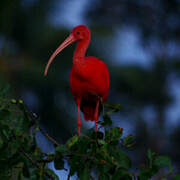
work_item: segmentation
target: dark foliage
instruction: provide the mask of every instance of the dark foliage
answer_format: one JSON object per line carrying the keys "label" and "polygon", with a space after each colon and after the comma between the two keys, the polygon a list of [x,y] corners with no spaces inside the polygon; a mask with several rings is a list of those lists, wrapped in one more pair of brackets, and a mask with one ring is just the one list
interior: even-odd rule
{"label": "dark foliage", "polygon": [[[59,179],[55,173],[47,167],[48,163],[54,161],[55,168],[61,170],[65,170],[64,165],[64,161],[67,161],[70,169],[68,179],[76,173],[80,180],[88,180],[97,177],[102,180],[107,179],[130,179],[137,178],[140,180],[146,180],[157,174],[162,168],[167,167],[167,168],[163,174],[164,179],[167,177],[172,176],[173,170],[170,158],[167,156],[159,156],[150,150],[147,153],[147,163],[133,172],[131,168],[132,164],[131,160],[126,151],[133,148],[134,144],[134,139],[132,135],[129,135],[123,138],[123,129],[118,127],[112,127],[112,122],[110,116],[113,112],[117,112],[121,109],[121,105],[105,105],[110,109],[105,113],[103,122],[99,122],[102,126],[100,127],[101,131],[95,132],[92,128],[80,136],[76,135],[70,138],[66,143],[60,145],[45,133],[40,127],[36,116],[30,111],[28,111],[22,100],[8,99],[5,94],[7,90],[7,85],[1,88],[0,105],[0,153],[0,179],[38,179]],[[49,140],[53,142],[56,150],[55,153],[43,153],[36,141],[36,132],[40,130]],[[173,179],[177,179],[180,175],[176,174]]]}

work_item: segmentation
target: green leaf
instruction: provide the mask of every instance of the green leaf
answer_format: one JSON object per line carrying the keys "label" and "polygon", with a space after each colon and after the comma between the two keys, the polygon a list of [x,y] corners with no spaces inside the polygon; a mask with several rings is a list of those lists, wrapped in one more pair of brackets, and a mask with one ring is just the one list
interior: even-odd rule
{"label": "green leaf", "polygon": [[84,167],[80,173],[79,177],[80,179],[81,180],[90,180],[90,173],[88,168],[86,167]]}
{"label": "green leaf", "polygon": [[3,141],[1,137],[0,138],[0,150],[3,146]]}
{"label": "green leaf", "polygon": [[30,177],[29,179],[32,180],[37,180],[38,179],[39,180],[39,170],[35,169],[31,172]]}
{"label": "green leaf", "polygon": [[123,145],[128,148],[130,148],[135,144],[134,137],[131,135],[127,135],[129,136],[124,137],[123,141]]}
{"label": "green leaf", "polygon": [[171,163],[171,161],[169,157],[167,156],[157,156],[155,159],[155,164],[160,167],[167,166],[169,166]]}
{"label": "green leaf", "polygon": [[173,169],[171,162],[171,159],[167,156],[157,156],[155,159],[155,163],[154,161],[155,165],[156,165],[161,168],[161,167],[168,166],[169,170],[169,173],[171,173]]}
{"label": "green leaf", "polygon": [[47,156],[45,160],[45,162],[50,163],[48,162],[52,162],[55,158],[55,154],[51,154],[47,155]]}
{"label": "green leaf", "polygon": [[106,144],[106,141],[101,139],[99,139],[98,142],[99,144],[104,145]]}
{"label": "green leaf", "polygon": [[98,131],[97,132],[97,138],[99,139],[103,139],[104,135],[102,132]]}
{"label": "green leaf", "polygon": [[55,169],[60,169],[58,170],[63,169],[64,169],[64,163],[63,156],[61,155],[57,155],[56,153],[56,156],[54,160],[54,163]]}
{"label": "green leaf", "polygon": [[9,84],[5,84],[5,85],[2,86],[4,87],[0,87],[0,96],[2,96],[2,97],[6,95],[8,92],[10,88],[10,85]]}
{"label": "green leaf", "polygon": [[117,152],[115,157],[115,161],[116,159],[119,163],[118,166],[123,168],[128,169],[131,167],[131,161],[127,154],[121,150],[120,150],[118,151]]}
{"label": "green leaf", "polygon": [[180,174],[176,174],[173,176],[173,180],[180,180]]}
{"label": "green leaf", "polygon": [[17,180],[22,180],[22,173],[23,172],[19,171]]}
{"label": "green leaf", "polygon": [[119,144],[119,139],[122,135],[123,131],[123,129],[118,127],[114,127],[112,128],[108,131],[105,131],[105,138],[107,143],[110,143],[111,141],[111,145],[113,143],[115,145]]}
{"label": "green leaf", "polygon": [[55,171],[50,170],[52,169],[47,168],[43,171],[45,172],[50,175],[50,176],[54,178],[54,180],[59,180],[59,177],[53,172]]}
{"label": "green leaf", "polygon": [[[155,174],[153,170],[152,172],[151,169],[144,167],[140,169],[138,176],[138,180],[147,180],[153,176]],[[158,171],[157,169],[156,173]]]}
{"label": "green leaf", "polygon": [[122,135],[123,129],[118,127],[115,127],[110,130],[111,136],[113,138],[119,139]]}
{"label": "green leaf", "polygon": [[72,138],[67,141],[67,147],[70,148],[78,142],[79,137],[77,136],[73,136]]}
{"label": "green leaf", "polygon": [[156,153],[152,152],[149,148],[147,154],[149,161],[149,167],[152,168],[154,156],[156,155],[154,154]]}
{"label": "green leaf", "polygon": [[105,173],[100,174],[102,173],[100,173],[99,178],[99,180],[110,180],[110,178],[109,174]]}
{"label": "green leaf", "polygon": [[18,103],[23,104],[23,100],[19,99],[21,100],[18,100]]}
{"label": "green leaf", "polygon": [[128,171],[122,168],[118,168],[115,172],[113,176],[112,175],[112,180],[132,180],[133,177],[132,176]]}
{"label": "green leaf", "polygon": [[[68,150],[74,153],[81,154],[81,155],[84,154],[88,152],[90,148],[89,149],[91,142],[92,144],[92,140],[91,138],[86,136],[87,135],[83,136],[83,135],[79,137],[78,136],[78,140],[76,135],[74,140],[72,140],[72,137],[69,142],[68,140],[67,147],[70,149]],[[96,134],[94,131],[95,135],[93,138],[97,137],[96,136]]]}
{"label": "green leaf", "polygon": [[64,145],[60,145],[56,147],[56,153],[64,154],[65,153],[68,151],[67,147]]}
{"label": "green leaf", "polygon": [[[9,110],[7,108],[6,106],[6,108],[1,110],[0,115],[1,113],[0,120],[1,118],[4,122],[4,124],[8,124],[7,123],[6,119],[7,120],[10,118],[11,114]],[[9,126],[10,126],[10,125],[9,124]]]}
{"label": "green leaf", "polygon": [[111,126],[112,125],[112,121],[110,117],[106,112],[103,116],[103,122],[99,122],[101,125],[106,126]]}
{"label": "green leaf", "polygon": [[11,99],[11,103],[15,104],[16,103],[18,102],[14,99]]}
{"label": "green leaf", "polygon": [[83,169],[82,168],[80,165],[80,163],[82,162],[78,161],[79,157],[74,157],[70,158],[68,162],[70,167],[69,176],[71,176],[75,174],[76,171],[77,173],[78,168],[79,168]]}
{"label": "green leaf", "polygon": [[29,168],[27,164],[28,163],[24,163],[23,170],[23,176],[29,178],[30,176]]}
{"label": "green leaf", "polygon": [[121,104],[105,104],[106,107],[113,110],[113,112],[117,112],[123,108]]}
{"label": "green leaf", "polygon": [[1,131],[3,136],[7,138],[8,139],[9,138],[8,129],[2,129]]}

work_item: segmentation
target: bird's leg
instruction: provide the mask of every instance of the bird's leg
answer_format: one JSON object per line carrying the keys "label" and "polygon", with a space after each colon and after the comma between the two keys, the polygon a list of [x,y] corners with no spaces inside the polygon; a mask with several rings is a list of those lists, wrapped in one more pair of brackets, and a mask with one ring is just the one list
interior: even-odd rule
{"label": "bird's leg", "polygon": [[78,117],[77,126],[78,124],[78,135],[80,136],[81,123],[80,112],[80,107],[81,99],[79,99],[76,101],[77,105]]}
{"label": "bird's leg", "polygon": [[97,130],[97,125],[99,113],[99,99],[98,99],[96,104],[95,115],[95,129],[97,133],[98,128]]}
{"label": "bird's leg", "polygon": [[104,115],[104,106],[103,102],[102,97],[100,97],[100,101],[102,105],[103,117]]}

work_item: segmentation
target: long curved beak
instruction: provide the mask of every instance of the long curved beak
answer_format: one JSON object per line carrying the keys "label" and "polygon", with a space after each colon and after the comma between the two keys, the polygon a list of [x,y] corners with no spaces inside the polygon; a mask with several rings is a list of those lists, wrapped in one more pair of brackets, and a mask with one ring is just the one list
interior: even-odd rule
{"label": "long curved beak", "polygon": [[59,53],[66,47],[72,43],[76,41],[76,40],[72,34],[70,34],[65,40],[54,52],[49,59],[47,64],[45,68],[44,75],[45,76],[46,76],[51,63],[52,63],[53,59],[55,58],[58,53]]}

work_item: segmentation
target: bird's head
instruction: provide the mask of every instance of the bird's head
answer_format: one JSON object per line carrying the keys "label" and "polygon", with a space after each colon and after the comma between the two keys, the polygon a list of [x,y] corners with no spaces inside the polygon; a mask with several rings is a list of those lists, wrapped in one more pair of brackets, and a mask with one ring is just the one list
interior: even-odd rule
{"label": "bird's head", "polygon": [[90,31],[87,26],[83,25],[79,25],[75,27],[70,34],[64,41],[54,52],[49,59],[49,60],[47,64],[44,72],[45,77],[46,76],[51,63],[52,63],[53,60],[57,54],[61,52],[64,48],[76,41],[80,41],[84,40],[89,41],[90,39]]}
{"label": "bird's head", "polygon": [[78,25],[80,26],[76,26],[75,29],[74,27],[71,34],[73,35],[74,39],[78,40],[76,41],[81,40],[89,40],[90,36],[90,31],[87,26],[83,25]]}

